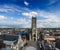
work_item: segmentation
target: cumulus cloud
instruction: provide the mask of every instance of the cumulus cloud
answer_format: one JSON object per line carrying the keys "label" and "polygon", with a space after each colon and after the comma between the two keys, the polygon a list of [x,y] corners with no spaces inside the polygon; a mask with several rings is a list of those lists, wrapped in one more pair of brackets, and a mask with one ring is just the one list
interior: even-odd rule
{"label": "cumulus cloud", "polygon": [[24,1],[24,4],[27,6],[30,4],[26,1]]}
{"label": "cumulus cloud", "polygon": [[17,24],[27,24],[28,23],[26,19],[24,18],[19,18],[21,19],[17,19]]}
{"label": "cumulus cloud", "polygon": [[29,20],[24,19],[26,18],[18,18],[8,17],[1,15],[0,16],[0,28],[19,28],[17,27],[22,28],[27,28],[31,27],[31,21]]}
{"label": "cumulus cloud", "polygon": [[8,18],[2,15],[0,15],[0,20],[3,20]]}
{"label": "cumulus cloud", "polygon": [[[56,14],[48,12],[42,10],[31,11],[29,9],[28,10],[23,8],[21,9],[21,12],[24,17],[27,17],[28,19],[25,18],[14,18],[14,17],[9,17],[9,18],[3,15],[0,15],[0,25],[2,28],[3,26],[10,27],[10,26],[13,27],[13,26],[20,27],[21,29],[23,26],[24,28],[31,27],[31,17],[33,16],[33,17],[37,17],[37,18],[45,18],[40,20],[40,19],[37,19],[37,27],[39,28],[39,27],[43,27],[43,28],[45,27],[46,28],[47,27],[47,28],[50,27],[51,28],[51,27],[60,27],[60,18]],[[5,6],[5,8],[4,9],[0,8],[0,12],[8,12],[8,11],[15,12],[17,11],[17,12],[20,12],[20,10],[16,8],[14,8],[9,6]],[[28,19],[30,19],[28,20]],[[25,10],[26,10],[26,11]],[[20,13],[19,13],[20,14]]]}
{"label": "cumulus cloud", "polygon": [[47,19],[47,21],[53,21],[54,19],[54,22],[58,22],[59,21],[59,17],[53,13],[51,13],[44,11],[39,11],[38,14],[38,16],[42,16],[42,17]]}
{"label": "cumulus cloud", "polygon": [[[25,18],[16,18],[18,19],[11,17],[10,18],[0,15],[0,20],[1,20],[0,24],[2,24],[2,26],[8,26],[6,27],[10,26],[8,27],[12,26],[10,27],[14,26],[18,27],[22,28],[20,27],[28,28],[26,27],[30,28],[31,26],[31,17],[33,16],[37,16],[37,18],[41,18],[41,17],[46,19],[40,19],[42,20],[38,19],[37,22],[37,27],[40,28],[47,28],[51,27],[49,28],[58,27],[56,28],[60,27],[60,18],[55,15],[55,14],[44,11],[43,11],[39,10],[41,11],[37,11],[27,12],[25,14],[25,12],[21,14],[28,17],[29,19],[29,20]],[[5,20],[4,21],[4,19],[5,19]]]}
{"label": "cumulus cloud", "polygon": [[37,27],[40,28],[59,28],[60,26],[59,27],[60,23],[59,25],[60,22],[56,22],[52,21],[49,22],[48,20],[37,20]]}
{"label": "cumulus cloud", "polygon": [[46,19],[42,20],[38,20],[37,23],[37,27],[41,27],[50,28],[55,28],[55,27],[59,28],[60,26],[59,27],[60,23],[59,25],[60,21],[60,18],[56,15],[55,14],[44,11],[39,11],[38,14],[38,16],[41,16]]}
{"label": "cumulus cloud", "polygon": [[[0,15],[0,29],[2,26],[2,28],[6,27],[4,28],[12,27],[16,27],[14,26],[22,28],[22,27],[26,28],[24,27],[30,27],[31,23],[30,25],[31,21],[24,18],[19,18],[11,17],[3,15]],[[16,12],[18,15],[18,12],[20,16],[21,14],[20,15],[21,12],[30,11],[26,8],[20,8],[19,6],[7,5],[2,5],[4,6],[0,7],[0,12],[9,13],[15,14]]]}
{"label": "cumulus cloud", "polygon": [[37,12],[31,11],[33,12],[27,12],[29,13],[25,12],[21,14],[25,16],[26,16],[30,18],[33,16],[34,17],[35,17],[37,16]]}
{"label": "cumulus cloud", "polygon": [[29,18],[31,18],[33,16],[37,16],[37,18],[45,18],[43,19],[39,20],[41,19],[37,20],[37,25],[38,29],[40,27],[46,28],[50,28],[48,27],[53,28],[54,27],[55,29],[55,27],[59,28],[60,26],[59,27],[60,23],[59,25],[60,21],[59,15],[58,17],[56,14],[48,12],[41,10],[37,11],[25,12],[21,14]]}
{"label": "cumulus cloud", "polygon": [[25,28],[30,28],[31,26],[31,20],[27,20],[26,18],[21,18],[17,19],[18,20],[14,23],[20,25],[21,25]]}
{"label": "cumulus cloud", "polygon": [[54,22],[58,22],[59,21],[59,17],[53,13],[48,12],[39,10],[40,11],[35,11],[27,12],[23,12],[22,15],[27,17],[30,18],[33,16],[34,17],[41,17],[47,19],[47,21],[51,21],[54,20]]}

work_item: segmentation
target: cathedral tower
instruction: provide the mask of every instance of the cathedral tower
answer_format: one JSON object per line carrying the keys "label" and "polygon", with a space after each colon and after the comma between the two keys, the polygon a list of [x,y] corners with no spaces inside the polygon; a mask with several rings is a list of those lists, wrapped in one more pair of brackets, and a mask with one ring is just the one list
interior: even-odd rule
{"label": "cathedral tower", "polygon": [[32,40],[35,41],[37,40],[37,36],[36,29],[36,17],[32,17]]}

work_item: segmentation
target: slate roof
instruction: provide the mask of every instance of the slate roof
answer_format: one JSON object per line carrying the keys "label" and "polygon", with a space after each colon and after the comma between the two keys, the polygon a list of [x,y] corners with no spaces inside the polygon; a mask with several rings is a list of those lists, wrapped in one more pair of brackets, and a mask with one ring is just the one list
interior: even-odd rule
{"label": "slate roof", "polygon": [[20,32],[16,32],[16,35],[23,35],[28,33],[26,32],[22,31]]}
{"label": "slate roof", "polygon": [[6,45],[11,45],[12,41],[15,45],[18,41],[19,36],[10,34],[2,34],[1,36],[0,34],[0,38],[4,40],[4,43],[8,44]]}

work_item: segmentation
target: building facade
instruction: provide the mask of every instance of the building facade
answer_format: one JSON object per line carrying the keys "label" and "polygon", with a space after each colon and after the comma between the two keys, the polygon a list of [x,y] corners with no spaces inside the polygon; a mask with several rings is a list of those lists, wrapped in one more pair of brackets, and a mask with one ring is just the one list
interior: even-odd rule
{"label": "building facade", "polygon": [[36,17],[32,17],[32,39],[33,41],[37,40],[37,36],[36,27]]}

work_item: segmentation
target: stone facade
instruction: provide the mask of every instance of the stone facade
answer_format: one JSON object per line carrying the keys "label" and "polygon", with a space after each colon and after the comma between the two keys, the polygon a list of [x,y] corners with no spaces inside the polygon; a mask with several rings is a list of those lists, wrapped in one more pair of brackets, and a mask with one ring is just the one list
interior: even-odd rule
{"label": "stone facade", "polygon": [[37,36],[36,29],[36,17],[32,17],[32,39],[33,41],[37,40]]}

